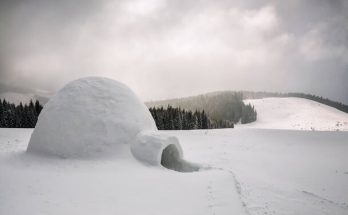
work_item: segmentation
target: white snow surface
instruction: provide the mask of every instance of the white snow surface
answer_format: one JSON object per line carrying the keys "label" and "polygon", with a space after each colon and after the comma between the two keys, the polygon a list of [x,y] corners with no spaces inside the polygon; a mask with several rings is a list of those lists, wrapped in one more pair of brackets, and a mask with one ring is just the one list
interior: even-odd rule
{"label": "white snow surface", "polygon": [[311,100],[300,98],[294,98],[290,97],[288,98],[272,98],[254,99],[244,100],[245,104],[253,104],[257,112],[257,121],[252,123],[236,126],[243,127],[255,128],[274,129],[303,130],[310,130],[331,131],[335,130],[348,131],[348,114],[334,108]]}
{"label": "white snow surface", "polygon": [[348,215],[348,143],[348,132],[293,131],[265,129],[230,129],[159,132],[166,136],[176,136],[180,142],[186,159],[209,166],[204,170],[188,173],[182,173],[159,167],[148,166],[133,159],[61,159],[54,157],[46,157],[25,153],[33,129],[8,129],[0,128],[0,214],[21,215],[25,214],[46,215],[78,215],[112,214],[133,215],[139,214],[150,215],[208,215],[241,214],[262,215],[266,214],[293,215],[323,214],[338,215]]}
{"label": "white snow surface", "polygon": [[130,156],[130,146],[139,132],[145,130],[156,131],[157,129],[154,121],[148,109],[126,85],[110,79],[97,77],[87,77],[70,82],[54,96],[49,101],[44,107],[39,117],[38,122],[31,137],[28,147],[28,152],[39,153],[45,155],[54,155],[65,158],[73,157],[77,158],[100,157],[106,157],[110,156],[115,157]]}

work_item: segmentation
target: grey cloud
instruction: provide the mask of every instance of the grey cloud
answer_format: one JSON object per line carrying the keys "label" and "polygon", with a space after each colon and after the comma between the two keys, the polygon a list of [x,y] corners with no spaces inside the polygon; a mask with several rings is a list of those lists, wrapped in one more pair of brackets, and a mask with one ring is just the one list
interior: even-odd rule
{"label": "grey cloud", "polygon": [[212,1],[134,0],[130,1],[94,0],[57,1],[49,0],[30,0],[26,1],[0,1],[0,82],[9,86],[54,91],[73,79],[89,75],[100,75],[117,79],[128,84],[145,100],[189,95],[216,90],[241,90],[300,91],[317,94],[348,103],[348,87],[344,84],[348,79],[348,65],[347,52],[348,48],[347,5],[346,1],[317,1],[311,0],[297,1]]}

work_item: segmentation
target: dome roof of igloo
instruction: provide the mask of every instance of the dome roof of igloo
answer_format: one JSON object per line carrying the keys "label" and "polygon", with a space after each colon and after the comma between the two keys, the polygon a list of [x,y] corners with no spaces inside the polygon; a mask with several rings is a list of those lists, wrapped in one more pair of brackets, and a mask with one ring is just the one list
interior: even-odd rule
{"label": "dome roof of igloo", "polygon": [[149,130],[157,130],[155,123],[150,113],[147,108],[128,87],[121,83],[110,79],[97,77],[89,77],[76,80],[69,83],[50,99],[48,103],[44,106],[30,140],[27,151],[35,153],[43,153],[49,155],[56,155],[62,157],[84,157],[112,155],[124,153],[124,150],[129,150],[129,145],[140,131]]}

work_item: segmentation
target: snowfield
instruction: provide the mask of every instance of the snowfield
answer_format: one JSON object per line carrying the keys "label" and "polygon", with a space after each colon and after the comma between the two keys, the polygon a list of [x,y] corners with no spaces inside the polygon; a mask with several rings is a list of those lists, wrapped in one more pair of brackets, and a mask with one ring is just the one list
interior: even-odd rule
{"label": "snowfield", "polygon": [[105,215],[112,214],[185,215],[256,214],[287,214],[306,215],[337,214],[344,215],[348,214],[348,143],[348,132],[323,132],[252,129],[237,128],[233,129],[184,131],[167,131],[162,133],[177,136],[183,149],[185,159],[207,167],[198,172],[182,173],[160,167],[148,166],[134,159],[125,159],[121,157],[113,159],[64,159],[32,155],[25,152],[33,129],[1,129],[0,131],[0,214],[22,215],[27,214],[45,215],[62,214]]}
{"label": "snowfield", "polygon": [[300,98],[294,98],[291,97],[287,98],[274,98],[254,99],[244,100],[245,104],[253,104],[257,112],[257,122],[238,126],[245,127],[254,128],[277,129],[300,130],[309,130],[332,131],[340,130],[343,131],[348,131],[348,114],[323,104],[311,100]]}

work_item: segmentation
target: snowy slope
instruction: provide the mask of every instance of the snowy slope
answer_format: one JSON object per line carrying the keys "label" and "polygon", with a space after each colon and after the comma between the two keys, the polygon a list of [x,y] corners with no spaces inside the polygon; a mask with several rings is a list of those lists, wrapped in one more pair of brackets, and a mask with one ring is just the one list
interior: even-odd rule
{"label": "snowy slope", "polygon": [[300,98],[266,98],[262,99],[252,99],[243,101],[247,104],[252,104],[256,108],[257,114],[257,121],[246,125],[238,125],[241,127],[257,128],[278,129],[303,130],[315,130],[328,131],[337,130],[348,131],[348,114],[323,104],[311,100]]}
{"label": "snowy slope", "polygon": [[43,214],[47,215],[56,214],[104,214],[134,214],[155,215],[159,214],[174,215],[201,215],[244,214],[259,215],[263,214],[296,215],[321,214],[344,215],[348,214],[348,170],[347,166],[348,132],[311,132],[253,129],[229,129],[185,131],[167,131],[162,133],[177,136],[182,144],[185,159],[211,167],[200,172],[182,173],[161,168],[146,166],[134,160],[92,160],[58,159],[32,156],[25,153],[32,129],[0,129],[0,214]]}

